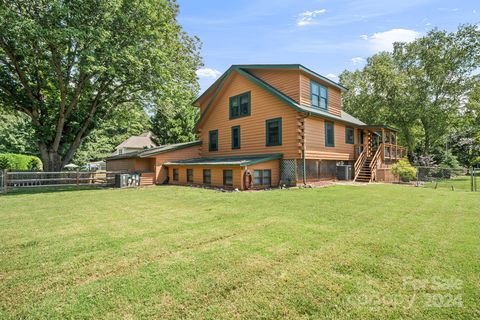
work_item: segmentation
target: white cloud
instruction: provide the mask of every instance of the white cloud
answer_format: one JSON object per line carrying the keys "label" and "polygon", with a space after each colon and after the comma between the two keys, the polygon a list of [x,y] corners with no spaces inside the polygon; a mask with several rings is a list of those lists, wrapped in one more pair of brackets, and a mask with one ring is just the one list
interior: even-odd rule
{"label": "white cloud", "polygon": [[339,79],[339,77],[335,74],[329,73],[331,74],[327,74],[326,77],[334,81],[338,81]]}
{"label": "white cloud", "polygon": [[353,57],[355,58],[351,58],[350,60],[352,64],[357,65],[363,64],[367,61],[364,58],[360,57]]}
{"label": "white cloud", "polygon": [[437,10],[442,11],[450,11],[455,12],[459,11],[459,8],[450,8],[440,7],[438,8],[437,9]]}
{"label": "white cloud", "polygon": [[360,36],[360,38],[364,40],[368,40],[368,35],[364,35],[366,34]]}
{"label": "white cloud", "polygon": [[368,41],[370,49],[375,52],[382,51],[391,51],[393,48],[393,42],[410,42],[421,36],[421,33],[413,30],[398,28],[400,29],[393,29],[383,32],[379,32],[367,37],[366,41]]}
{"label": "white cloud", "polygon": [[300,13],[297,17],[297,26],[304,26],[314,24],[316,24],[315,17],[316,19],[317,15],[322,14],[326,12],[326,9],[318,9],[320,10],[307,11]]}
{"label": "white cloud", "polygon": [[206,67],[197,70],[196,73],[199,78],[210,78],[217,79],[221,74],[221,72],[215,69],[207,68]]}
{"label": "white cloud", "polygon": [[477,12],[475,8],[472,12],[474,13],[472,14],[476,14]]}

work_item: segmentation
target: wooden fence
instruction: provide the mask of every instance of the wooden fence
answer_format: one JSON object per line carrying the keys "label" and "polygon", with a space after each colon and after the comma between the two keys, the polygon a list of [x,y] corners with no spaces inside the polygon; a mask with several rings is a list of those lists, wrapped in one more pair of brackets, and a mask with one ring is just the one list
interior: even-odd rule
{"label": "wooden fence", "polygon": [[69,186],[113,186],[115,182],[115,175],[124,172],[104,171],[73,171],[51,172],[37,172],[23,171],[17,172],[3,171],[0,175],[0,192],[6,193],[9,188],[28,187],[46,187]]}

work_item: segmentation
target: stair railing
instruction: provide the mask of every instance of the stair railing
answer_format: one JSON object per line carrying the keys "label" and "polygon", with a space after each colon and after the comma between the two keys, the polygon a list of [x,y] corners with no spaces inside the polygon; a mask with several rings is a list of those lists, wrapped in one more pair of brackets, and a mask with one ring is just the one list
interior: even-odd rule
{"label": "stair railing", "polygon": [[373,157],[371,162],[369,166],[370,167],[371,175],[370,182],[376,180],[376,170],[378,166],[381,162],[384,146],[382,142],[378,147],[374,156]]}
{"label": "stair railing", "polygon": [[361,152],[354,165],[354,178],[353,180],[355,181],[360,173],[361,170],[367,158],[367,148],[363,148],[363,151]]}

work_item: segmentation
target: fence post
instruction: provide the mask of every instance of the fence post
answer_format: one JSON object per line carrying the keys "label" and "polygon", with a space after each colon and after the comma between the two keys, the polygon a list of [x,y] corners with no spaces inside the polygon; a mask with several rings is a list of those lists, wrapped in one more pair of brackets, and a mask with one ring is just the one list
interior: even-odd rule
{"label": "fence post", "polygon": [[76,173],[76,184],[78,187],[79,183],[79,171],[77,168]]}
{"label": "fence post", "polygon": [[471,190],[473,193],[474,189],[474,168],[473,165],[470,169],[471,186]]}
{"label": "fence post", "polygon": [[475,192],[478,191],[477,188],[477,175],[476,168],[474,167],[472,167],[473,174],[473,178],[474,190]]}
{"label": "fence post", "polygon": [[6,169],[4,169],[3,172],[3,192],[6,193],[7,193],[8,189],[8,173],[7,175],[8,170]]}

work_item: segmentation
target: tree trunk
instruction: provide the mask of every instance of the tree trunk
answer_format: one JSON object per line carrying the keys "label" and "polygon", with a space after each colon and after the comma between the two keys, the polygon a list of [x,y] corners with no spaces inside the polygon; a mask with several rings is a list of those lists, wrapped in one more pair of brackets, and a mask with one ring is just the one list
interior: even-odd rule
{"label": "tree trunk", "polygon": [[56,172],[61,171],[63,167],[62,162],[62,156],[55,152],[50,151],[45,155],[41,155],[41,159],[43,164],[43,171],[48,172]]}
{"label": "tree trunk", "polygon": [[425,131],[424,146],[423,155],[426,156],[429,154],[430,148],[430,137],[426,130]]}

